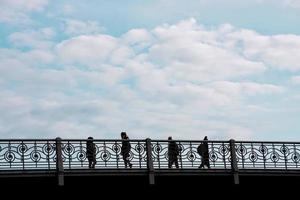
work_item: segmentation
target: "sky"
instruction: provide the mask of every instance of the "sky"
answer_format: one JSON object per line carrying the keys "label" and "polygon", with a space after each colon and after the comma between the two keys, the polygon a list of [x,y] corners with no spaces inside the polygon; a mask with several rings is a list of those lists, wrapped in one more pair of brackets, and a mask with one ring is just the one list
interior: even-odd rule
{"label": "sky", "polygon": [[141,139],[149,137],[153,139],[166,139],[169,135],[175,139],[202,139],[206,134],[209,139],[220,140],[236,139],[243,140],[300,141],[300,6],[300,0],[125,0],[90,0],[85,2],[78,0],[0,0],[0,138],[86,138],[90,136],[99,139],[106,139],[120,138],[120,132],[126,131],[131,139]]}

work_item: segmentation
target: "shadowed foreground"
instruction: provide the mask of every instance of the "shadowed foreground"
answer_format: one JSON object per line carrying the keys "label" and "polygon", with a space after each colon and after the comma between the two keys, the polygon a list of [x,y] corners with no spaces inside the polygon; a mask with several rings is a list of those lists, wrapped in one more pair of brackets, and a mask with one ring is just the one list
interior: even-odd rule
{"label": "shadowed foreground", "polygon": [[[15,196],[34,198],[36,193],[41,193],[54,198],[59,194],[63,197],[77,197],[81,195],[101,195],[107,193],[114,197],[120,197],[129,196],[133,198],[142,192],[150,196],[160,194],[171,196],[183,195],[188,196],[209,194],[222,197],[234,194],[233,198],[239,193],[254,195],[260,194],[275,195],[282,194],[286,196],[291,195],[299,189],[300,177],[300,143],[294,142],[241,141],[181,141],[155,140],[148,139],[144,140],[93,140],[92,151],[89,150],[88,140],[63,140],[58,138],[54,140],[0,140],[0,185],[1,191],[9,192]],[[205,154],[201,154],[197,147],[206,142]],[[204,168],[200,169],[204,160],[206,163]]]}

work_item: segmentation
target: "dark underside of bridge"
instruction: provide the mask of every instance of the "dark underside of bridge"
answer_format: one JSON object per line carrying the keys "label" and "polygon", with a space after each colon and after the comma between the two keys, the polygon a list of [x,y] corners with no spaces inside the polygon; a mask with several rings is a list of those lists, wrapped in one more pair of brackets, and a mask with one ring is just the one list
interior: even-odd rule
{"label": "dark underside of bridge", "polygon": [[11,171],[1,172],[0,177],[0,187],[3,191],[7,190],[20,191],[35,191],[43,192],[56,191],[63,191],[66,195],[88,193],[93,194],[94,192],[101,193],[110,191],[111,195],[116,196],[121,196],[128,193],[145,192],[152,192],[148,194],[168,193],[180,195],[194,194],[198,194],[205,191],[215,195],[213,196],[221,195],[230,191],[243,191],[249,193],[257,193],[267,191],[272,191],[276,193],[287,189],[290,191],[294,188],[300,188],[300,174],[298,171],[264,170],[247,170],[239,171],[238,176],[239,184],[234,184],[234,176],[230,170],[166,170],[156,170],[154,176],[155,185],[149,185],[149,174],[147,170],[136,170],[133,169],[129,170],[65,170],[63,176],[64,186],[58,186],[58,177],[55,171]]}

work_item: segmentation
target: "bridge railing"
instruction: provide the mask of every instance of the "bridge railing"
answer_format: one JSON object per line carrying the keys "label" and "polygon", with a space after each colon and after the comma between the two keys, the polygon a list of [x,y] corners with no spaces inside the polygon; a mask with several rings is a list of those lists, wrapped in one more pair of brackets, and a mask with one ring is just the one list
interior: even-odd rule
{"label": "bridge railing", "polygon": [[[96,160],[97,162],[95,167],[96,169],[109,168],[117,169],[121,168],[125,168],[124,161],[121,152],[122,140],[92,140],[96,148]],[[65,169],[88,168],[89,165],[86,152],[87,152],[86,144],[87,140],[62,140],[62,154],[63,164]],[[147,168],[146,148],[145,144],[145,140],[130,140],[131,148],[129,155],[129,159],[134,168]]]}
{"label": "bridge railing", "polygon": [[[201,156],[197,151],[197,147],[204,141],[182,141],[184,140],[178,141],[174,140],[179,148],[179,153],[178,162],[179,168],[188,169],[194,169],[199,167],[201,163]],[[211,168],[226,169],[231,169],[230,152],[230,147],[228,141],[208,141],[209,154],[210,166]],[[165,140],[153,140],[152,143],[152,152],[153,158],[154,168],[159,169],[169,168],[168,147],[169,141]],[[174,162],[171,168],[175,168]]]}
{"label": "bridge railing", "polygon": [[[212,141],[208,140],[209,156],[209,161],[211,169],[232,169],[234,165],[239,169],[300,169],[300,143],[284,142],[240,141]],[[59,144],[56,140],[0,140],[0,170],[22,170],[37,169],[52,170],[57,168],[57,155],[61,157],[63,169],[88,169],[89,167],[86,152],[86,144],[87,140],[60,140]],[[146,140],[130,140],[131,148],[129,155],[129,159],[133,169],[147,169],[149,160],[147,156],[147,150],[151,151],[149,155],[152,155],[151,160],[154,169],[168,169],[169,160],[168,155],[168,140],[150,140],[150,144],[147,148]],[[123,158],[121,152],[122,140],[96,140],[95,138],[94,142],[96,149],[96,169],[124,169],[125,167]],[[201,157],[197,151],[198,145],[204,141],[174,140],[177,144],[179,148],[178,164],[180,169],[197,169],[201,163]],[[57,151],[62,151],[58,155]],[[175,168],[174,164],[171,168]]]}
{"label": "bridge railing", "polygon": [[56,169],[56,145],[55,140],[0,140],[0,170],[11,169],[19,170],[34,169]]}
{"label": "bridge railing", "polygon": [[236,158],[239,169],[300,169],[300,143],[286,142],[264,142],[240,141],[235,142],[236,152]]}

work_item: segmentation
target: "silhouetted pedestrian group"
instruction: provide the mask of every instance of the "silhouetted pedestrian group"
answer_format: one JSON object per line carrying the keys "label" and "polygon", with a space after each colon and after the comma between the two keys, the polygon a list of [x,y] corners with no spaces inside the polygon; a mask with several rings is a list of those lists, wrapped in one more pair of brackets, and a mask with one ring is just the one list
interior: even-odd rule
{"label": "silhouetted pedestrian group", "polygon": [[[175,168],[179,168],[178,160],[179,152],[180,154],[180,149],[175,141],[173,141],[171,136],[169,137],[168,138],[168,168],[172,168],[173,164],[175,164]],[[205,166],[209,169],[210,169],[209,156],[209,151],[208,140],[207,136],[205,136],[203,142],[201,142],[197,148],[197,151],[201,158],[201,163],[199,167],[199,169],[204,168]]]}
{"label": "silhouetted pedestrian group", "polygon": [[[132,168],[132,165],[130,161],[130,157],[131,145],[129,141],[129,137],[127,136],[126,132],[121,132],[122,145],[121,148],[121,153],[124,163],[126,169],[129,165],[129,167]],[[90,169],[94,169],[97,163],[96,158],[97,150],[96,146],[93,141],[93,137],[88,137],[86,144],[86,155],[88,160],[89,166]]]}
{"label": "silhouetted pedestrian group", "polygon": [[[168,150],[167,154],[168,158],[168,168],[172,168],[172,167],[174,163],[177,170],[179,167],[178,158],[181,150],[177,143],[173,140],[171,136],[169,136],[168,139]],[[129,167],[130,169],[133,166],[130,160],[131,145],[129,139],[129,138],[126,133],[127,132],[121,132],[122,145],[120,154],[121,154],[124,162],[125,168]],[[197,153],[200,155],[201,159],[201,163],[199,167],[201,170],[201,168],[205,168],[205,165],[209,170],[210,168],[209,157],[209,149],[207,136],[205,136],[203,140],[199,145],[197,148]],[[89,166],[90,169],[94,169],[97,163],[96,159],[97,149],[97,148],[93,141],[93,137],[88,137],[86,144],[86,155],[88,160]]]}

